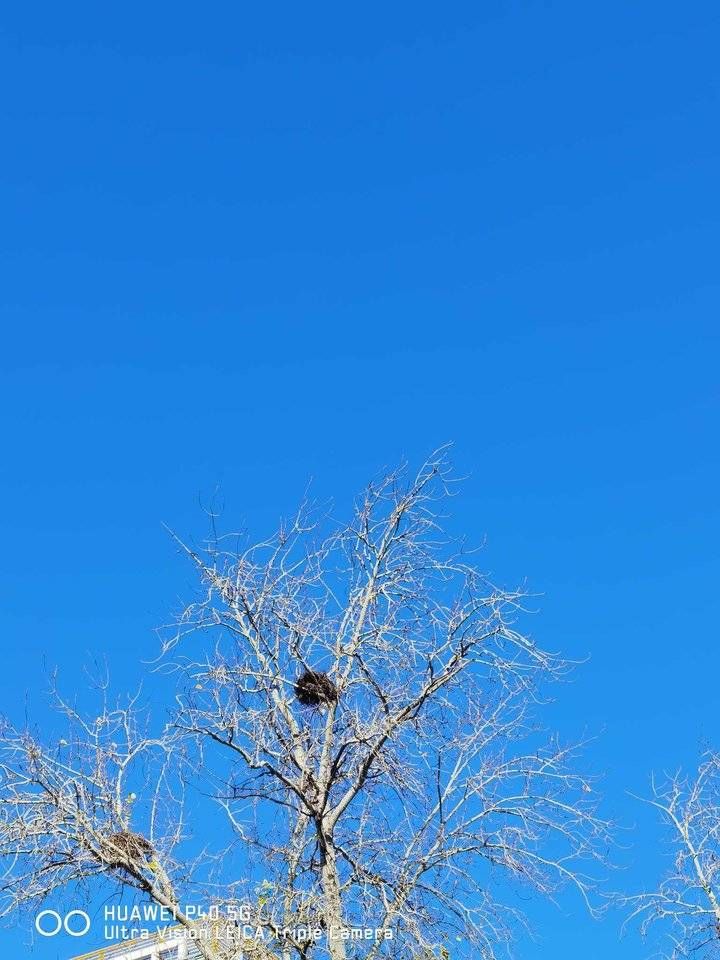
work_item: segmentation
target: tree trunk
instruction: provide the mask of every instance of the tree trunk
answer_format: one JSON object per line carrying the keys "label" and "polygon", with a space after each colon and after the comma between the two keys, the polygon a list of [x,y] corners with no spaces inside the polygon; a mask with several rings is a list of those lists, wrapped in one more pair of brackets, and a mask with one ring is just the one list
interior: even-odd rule
{"label": "tree trunk", "polygon": [[333,933],[337,933],[344,926],[336,854],[332,838],[321,833],[320,840],[322,861],[321,866],[321,881],[324,897],[324,911],[329,950],[332,960],[346,960],[345,940],[339,939],[333,939]]}

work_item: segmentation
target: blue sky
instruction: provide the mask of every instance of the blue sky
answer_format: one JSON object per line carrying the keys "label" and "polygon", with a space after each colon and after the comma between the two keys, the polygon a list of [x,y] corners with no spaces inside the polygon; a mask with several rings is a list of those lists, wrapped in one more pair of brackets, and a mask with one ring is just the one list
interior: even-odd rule
{"label": "blue sky", "polygon": [[[0,24],[3,148],[0,170],[2,260],[0,625],[5,653],[0,685],[2,712],[21,717],[28,702],[42,716],[43,671],[57,663],[70,686],[90,656],[109,655],[119,685],[132,684],[155,640],[151,630],[176,610],[192,579],[160,523],[191,536],[205,532],[201,507],[221,485],[228,519],[261,535],[297,502],[307,483],[342,507],[368,478],[405,455],[414,462],[450,439],[458,472],[469,476],[450,523],[486,545],[485,567],[505,583],[526,578],[541,611],[527,626],[541,642],[587,661],[548,716],[566,735],[598,734],[589,759],[604,774],[608,811],[639,828],[614,885],[650,884],[662,863],[657,826],[625,791],[645,792],[650,771],[695,763],[702,741],[718,741],[718,487],[717,412],[718,304],[718,14],[714,4],[610,3],[588,5],[569,2],[240,6],[44,4],[6,8]],[[618,941],[616,917],[593,923],[571,897],[554,910],[530,904],[539,941],[518,945],[521,960],[645,956],[637,938]],[[7,950],[23,956],[25,929],[0,933]],[[55,940],[35,951],[39,960],[65,955]]]}

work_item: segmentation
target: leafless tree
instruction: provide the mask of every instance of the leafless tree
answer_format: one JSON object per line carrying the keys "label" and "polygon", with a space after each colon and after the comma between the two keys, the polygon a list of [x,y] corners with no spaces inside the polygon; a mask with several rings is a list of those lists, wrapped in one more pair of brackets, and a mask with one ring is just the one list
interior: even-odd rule
{"label": "leafless tree", "polygon": [[720,958],[720,754],[711,750],[705,754],[695,777],[691,780],[678,773],[659,785],[653,777],[652,796],[647,802],[657,809],[670,830],[674,863],[658,889],[627,898],[632,910],[629,921],[639,919],[642,933],[646,935],[653,925],[659,925],[667,935],[670,946],[665,955],[675,960],[693,955]]}
{"label": "leafless tree", "polygon": [[3,863],[0,905],[4,916],[11,916],[24,907],[41,904],[70,887],[80,891],[89,900],[98,887],[108,883],[148,896],[159,905],[170,908],[180,903],[169,873],[182,877],[186,870],[172,855],[182,835],[184,792],[182,777],[178,776],[182,750],[177,734],[167,727],[156,736],[148,736],[142,728],[149,722],[136,696],[126,697],[123,705],[111,706],[107,696],[107,681],[98,684],[100,708],[96,716],[86,719],[52,687],[54,705],[64,721],[64,732],[49,744],[40,732],[27,728],[18,730],[5,721],[0,734],[0,853]]}
{"label": "leafless tree", "polygon": [[[252,903],[255,920],[270,936],[261,955],[333,958],[390,956],[406,960],[467,954],[494,959],[525,919],[512,900],[517,887],[550,897],[568,884],[591,909],[595,869],[609,842],[608,825],[596,814],[596,791],[575,767],[576,748],[545,737],[537,723],[548,683],[565,675],[569,665],[518,631],[523,593],[498,589],[476,570],[470,554],[442,534],[442,504],[450,494],[452,481],[442,452],[408,480],[402,468],[369,485],[346,524],[328,521],[307,504],[270,540],[247,547],[239,536],[213,536],[199,549],[183,546],[199,574],[203,589],[165,637],[162,662],[178,682],[173,715],[155,738],[139,734],[132,704],[87,723],[63,703],[79,734],[73,744],[46,748],[26,731],[11,735],[2,749],[0,851],[5,861],[5,912],[41,899],[67,884],[108,877],[155,901],[178,906],[192,889],[219,903]],[[223,821],[205,829],[208,844],[187,864],[177,854],[186,829],[183,814],[188,793],[206,798],[202,822],[216,809]],[[126,771],[147,755],[160,759],[158,786],[142,811],[125,794]],[[307,925],[324,931],[319,943],[296,942],[288,932]],[[349,930],[391,930],[391,938],[347,939]],[[141,835],[149,846],[117,846],[117,836]]]}

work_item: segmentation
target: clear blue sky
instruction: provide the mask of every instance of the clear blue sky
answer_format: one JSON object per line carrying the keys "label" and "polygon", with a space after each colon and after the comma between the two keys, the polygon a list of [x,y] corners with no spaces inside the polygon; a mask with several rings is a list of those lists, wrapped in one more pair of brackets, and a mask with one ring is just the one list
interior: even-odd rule
{"label": "clear blue sky", "polygon": [[[1,708],[16,717],[30,704],[42,714],[43,663],[57,664],[70,685],[91,652],[112,656],[119,684],[129,684],[191,579],[160,525],[163,520],[188,536],[205,532],[198,502],[222,484],[228,519],[262,534],[300,497],[308,479],[342,506],[377,469],[406,455],[415,462],[443,440],[454,440],[457,468],[469,476],[452,524],[487,543],[485,566],[509,584],[523,577],[542,597],[530,627],[541,642],[589,660],[549,716],[566,734],[599,733],[591,760],[606,776],[608,811],[643,828],[616,884],[650,883],[660,865],[655,824],[624,791],[644,792],[650,771],[694,763],[702,738],[718,741],[718,396],[719,32],[715,3],[558,3],[344,4],[15,4],[4,9],[0,39],[2,276],[0,554]],[[556,911],[531,905],[539,940],[518,946],[520,960],[630,960],[644,955],[637,939],[618,942],[616,919],[593,924],[570,897]],[[0,934],[6,957],[25,956],[19,931]],[[39,960],[64,956],[56,940],[36,951]]]}

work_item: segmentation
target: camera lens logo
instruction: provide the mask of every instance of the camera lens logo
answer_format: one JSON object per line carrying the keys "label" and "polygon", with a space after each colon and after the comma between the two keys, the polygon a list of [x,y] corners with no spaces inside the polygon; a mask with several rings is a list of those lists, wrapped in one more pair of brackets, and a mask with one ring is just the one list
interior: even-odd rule
{"label": "camera lens logo", "polygon": [[63,930],[72,937],[81,937],[88,933],[92,924],[89,915],[83,910],[76,909],[70,911],[63,917],[58,912],[51,910],[44,910],[37,915],[35,922],[35,928],[42,937],[53,937],[57,935]]}

